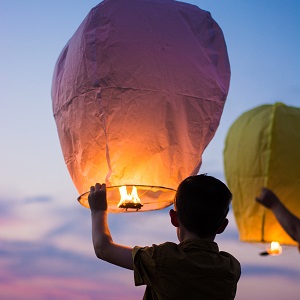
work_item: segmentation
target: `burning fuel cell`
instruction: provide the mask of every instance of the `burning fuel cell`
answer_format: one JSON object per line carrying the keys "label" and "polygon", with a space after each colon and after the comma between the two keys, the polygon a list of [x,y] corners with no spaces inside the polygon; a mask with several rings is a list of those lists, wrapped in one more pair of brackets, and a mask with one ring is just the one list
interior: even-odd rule
{"label": "burning fuel cell", "polygon": [[136,209],[137,211],[142,208],[143,204],[141,202],[137,192],[137,189],[134,185],[130,194],[127,193],[127,189],[126,186],[121,186],[123,187],[119,187],[119,189],[121,197],[120,201],[118,205],[119,208],[124,208],[125,210],[132,209]]}
{"label": "burning fuel cell", "polygon": [[280,243],[274,241],[272,242],[271,243],[270,249],[267,249],[267,250],[260,253],[261,256],[265,256],[270,255],[274,256],[279,255],[282,253],[282,245],[281,247]]}

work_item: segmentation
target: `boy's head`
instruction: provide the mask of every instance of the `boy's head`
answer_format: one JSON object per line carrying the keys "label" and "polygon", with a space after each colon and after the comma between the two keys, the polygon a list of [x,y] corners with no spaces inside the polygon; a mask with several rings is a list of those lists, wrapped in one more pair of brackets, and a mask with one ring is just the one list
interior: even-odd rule
{"label": "boy's head", "polygon": [[[203,174],[201,175],[191,176],[182,181],[179,186],[176,193],[174,206],[177,212],[177,217],[179,221],[188,231],[193,233],[202,238],[213,236],[222,231],[218,232],[219,229],[225,221],[229,208],[230,203],[232,198],[232,194],[225,184],[216,178]],[[223,229],[224,230],[227,224],[227,222]]]}

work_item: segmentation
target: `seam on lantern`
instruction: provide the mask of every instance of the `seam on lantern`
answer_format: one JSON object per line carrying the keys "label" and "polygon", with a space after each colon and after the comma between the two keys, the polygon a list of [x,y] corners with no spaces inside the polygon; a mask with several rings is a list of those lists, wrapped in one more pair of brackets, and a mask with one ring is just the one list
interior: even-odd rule
{"label": "seam on lantern", "polygon": [[212,101],[219,102],[220,100],[225,102],[227,96],[227,94],[225,99],[224,95],[222,98],[222,95],[217,95],[217,99],[213,98],[206,98],[200,97],[196,95],[190,95],[183,93],[170,92],[169,90],[165,89],[161,90],[157,89],[143,88],[127,87],[115,86],[105,86],[107,87],[102,87],[100,88],[104,90],[107,89],[118,89],[129,90],[148,91],[166,93],[170,93],[174,95],[185,96],[190,98],[194,98],[208,101]]}
{"label": "seam on lantern", "polygon": [[[94,90],[98,90],[94,88],[92,88],[87,90],[83,93],[79,93],[72,97],[68,100],[62,104],[54,111],[54,108],[53,111],[53,115],[54,117],[59,114],[62,110],[67,108],[71,103],[72,105],[72,102],[76,101],[79,97],[88,93],[89,93]],[[54,97],[57,98],[61,98],[59,97]]]}
{"label": "seam on lantern", "polygon": [[[74,96],[58,107],[55,111],[53,109],[53,116],[55,117],[60,111],[68,106],[78,98],[84,94],[88,93],[94,90],[98,90],[95,88],[89,88],[91,89],[87,89],[84,93],[77,94],[79,95]],[[220,100],[225,103],[227,96],[228,95],[221,97],[218,94],[218,99],[212,98],[207,97],[207,98],[200,97],[196,95],[190,95],[182,93],[173,93],[172,91],[172,94],[180,96],[183,96],[191,98],[200,99],[206,101],[210,101],[219,102]],[[131,90],[148,91],[166,93],[170,93],[170,91],[166,90],[149,89],[143,88],[145,89],[130,87],[122,87],[112,86],[108,86],[106,87],[102,87],[100,88],[104,90],[107,89],[116,89]]]}
{"label": "seam on lantern", "polygon": [[[267,155],[265,172],[264,183],[264,187],[268,188],[269,178],[270,163],[271,155],[271,147],[273,139],[274,125],[276,110],[277,106],[278,105],[274,104],[271,109],[272,109],[271,112],[270,124],[268,127],[268,133],[269,133],[267,141]],[[262,232],[261,237],[262,235],[262,241],[265,241],[265,231],[266,213],[267,209],[265,208],[263,212],[262,225]]]}
{"label": "seam on lantern", "polygon": [[[105,136],[105,140],[106,148],[105,152],[107,165],[108,167],[108,173],[106,174],[105,183],[110,183],[110,181],[109,180],[112,173],[111,162],[110,153],[110,149],[108,143],[108,139],[107,126],[105,120],[105,118],[100,115],[99,117],[103,132],[104,132]],[[111,92],[109,96],[110,98],[112,97],[112,93]]]}

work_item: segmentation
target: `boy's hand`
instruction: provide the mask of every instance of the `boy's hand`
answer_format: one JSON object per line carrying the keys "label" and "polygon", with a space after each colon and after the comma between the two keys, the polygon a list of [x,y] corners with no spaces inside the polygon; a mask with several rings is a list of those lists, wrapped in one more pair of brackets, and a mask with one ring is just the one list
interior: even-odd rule
{"label": "boy's hand", "polygon": [[256,201],[264,206],[268,208],[272,208],[275,204],[279,202],[279,200],[275,194],[270,190],[266,188],[263,188],[261,191],[261,192],[260,196],[256,198]]}
{"label": "boy's hand", "polygon": [[107,209],[106,189],[106,185],[104,184],[100,185],[99,183],[96,183],[95,186],[91,186],[90,188],[90,192],[88,198],[88,200],[91,211],[106,211]]}

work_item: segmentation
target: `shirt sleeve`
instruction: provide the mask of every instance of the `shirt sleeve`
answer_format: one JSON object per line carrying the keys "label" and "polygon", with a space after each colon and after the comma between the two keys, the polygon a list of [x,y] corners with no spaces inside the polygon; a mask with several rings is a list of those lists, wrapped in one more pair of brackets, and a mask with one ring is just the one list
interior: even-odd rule
{"label": "shirt sleeve", "polygon": [[143,285],[151,286],[156,275],[156,266],[154,258],[154,248],[152,247],[140,247],[136,246],[135,248],[134,246],[132,253],[134,265],[133,267],[134,269],[134,278],[135,284],[136,286]]}

